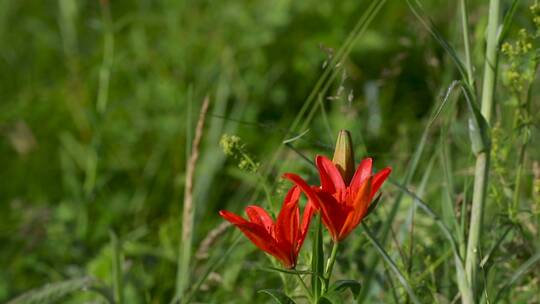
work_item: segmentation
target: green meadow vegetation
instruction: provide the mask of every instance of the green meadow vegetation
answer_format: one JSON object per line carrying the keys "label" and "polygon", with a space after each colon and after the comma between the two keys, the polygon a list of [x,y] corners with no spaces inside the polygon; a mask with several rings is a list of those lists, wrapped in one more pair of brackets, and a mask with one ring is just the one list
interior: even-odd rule
{"label": "green meadow vegetation", "polygon": [[[341,0],[296,1],[80,0],[32,1],[0,0],[0,302],[5,303],[390,303],[540,303],[540,93],[537,76],[540,59],[540,1],[534,0]],[[356,162],[372,156],[375,172],[390,166],[393,172],[381,188],[376,207],[340,244],[336,256],[328,233],[314,216],[294,270],[289,270],[261,251],[218,214],[223,209],[242,215],[247,205],[262,205],[275,219],[291,183],[281,177],[291,171],[316,186],[320,179],[314,163],[316,155],[332,157],[339,130],[350,130]],[[332,277],[316,278],[325,265]]]}

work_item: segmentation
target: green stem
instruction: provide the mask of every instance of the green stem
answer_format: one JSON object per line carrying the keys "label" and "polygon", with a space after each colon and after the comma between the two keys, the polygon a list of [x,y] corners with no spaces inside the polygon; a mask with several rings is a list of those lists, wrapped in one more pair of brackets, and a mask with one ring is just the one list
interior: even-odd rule
{"label": "green stem", "polygon": [[[530,109],[532,94],[532,81],[528,86],[525,102],[516,109],[515,114],[514,128],[519,129],[520,133],[518,136],[521,141],[521,145],[519,148],[519,157],[517,167],[518,165],[515,181],[515,186],[512,205],[509,209],[509,214],[511,221],[516,221],[515,213],[519,207],[520,194],[522,179],[523,169],[525,161],[525,156],[527,147],[530,140],[528,135],[529,127],[527,126],[520,126],[520,117],[530,117]],[[535,57],[534,66],[535,76],[538,69],[539,62],[538,61],[538,57]],[[519,101],[520,97],[518,92],[516,96]]]}
{"label": "green stem", "polygon": [[[481,234],[485,200],[488,181],[490,148],[477,154],[476,157],[474,189],[468,237],[466,261],[466,278],[470,285],[474,296],[475,290],[480,246],[479,242]],[[497,67],[498,51],[497,53],[498,45],[497,33],[499,22],[499,14],[500,0],[490,0],[489,5],[489,14],[487,32],[487,43],[484,67],[484,74],[482,94],[481,113],[489,125],[494,101],[493,97],[495,88]]]}
{"label": "green stem", "polygon": [[465,56],[465,62],[467,74],[467,80],[470,87],[474,89],[473,82],[474,82],[472,62],[471,58],[470,49],[469,36],[468,23],[468,19],[467,0],[460,0],[461,21],[464,46]]}
{"label": "green stem", "polygon": [[510,209],[510,214],[509,214],[511,221],[517,221],[516,216],[519,205],[521,185],[522,176],[524,160],[525,156],[526,144],[524,143],[520,148],[518,164],[518,166],[515,179],[515,187],[513,195],[512,206]]}
{"label": "green stem", "polygon": [[328,262],[325,273],[325,278],[327,282],[327,286],[329,282],[332,274],[334,264],[337,257],[337,253],[339,245],[340,244],[336,241],[334,241],[332,251],[330,256]]}
{"label": "green stem", "polygon": [[[273,203],[268,186],[265,179],[264,179],[263,175],[258,172],[255,172],[258,179],[262,186],[265,193],[266,198],[270,206],[274,208]],[[248,154],[242,151],[241,154],[243,158],[247,161],[248,161],[249,165],[256,170],[257,166],[257,165]]]}
{"label": "green stem", "polygon": [[497,71],[498,51],[498,41],[497,36],[499,24],[499,20],[500,0],[490,0],[489,7],[489,15],[487,31],[487,42],[484,66],[484,75],[482,93],[481,113],[489,124],[492,114],[493,100],[495,89]]}

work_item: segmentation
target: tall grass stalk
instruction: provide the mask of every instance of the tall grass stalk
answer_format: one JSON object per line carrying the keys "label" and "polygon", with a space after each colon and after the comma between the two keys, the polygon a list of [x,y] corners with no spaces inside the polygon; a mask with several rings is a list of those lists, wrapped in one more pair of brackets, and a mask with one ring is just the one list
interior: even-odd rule
{"label": "tall grass stalk", "polygon": [[465,66],[467,74],[467,79],[469,86],[474,89],[474,76],[471,56],[470,51],[469,33],[468,26],[468,17],[467,0],[460,0],[460,5],[461,21],[464,47],[465,55]]}
{"label": "tall grass stalk", "polygon": [[[430,135],[430,132],[435,122],[447,104],[448,98],[444,98],[440,104],[440,105],[433,109],[429,121],[424,129],[420,139],[410,160],[405,171],[401,184],[406,187],[410,184],[417,169]],[[371,265],[366,272],[364,281],[364,285],[358,298],[356,303],[363,303],[367,298],[371,290],[371,285],[376,274],[376,270],[379,260],[379,255],[373,254],[368,257],[367,265]],[[393,202],[389,213],[386,220],[381,228],[380,237],[380,243],[384,246],[388,237],[393,222],[398,213],[399,207],[404,196],[403,192],[399,192]]]}
{"label": "tall grass stalk", "polygon": [[[518,155],[516,175],[514,185],[514,191],[511,205],[509,209],[509,216],[512,221],[516,221],[515,215],[518,211],[521,191],[523,170],[525,165],[525,157],[530,138],[529,127],[520,126],[519,119],[520,115],[530,116],[532,93],[532,81],[528,87],[524,103],[516,109],[514,116],[514,128],[519,129],[520,131],[517,136],[520,143],[518,150]],[[533,58],[535,75],[540,63],[540,58],[536,56]]]}
{"label": "tall grass stalk", "polygon": [[361,223],[365,235],[370,242],[375,248],[378,253],[388,265],[388,266],[392,271],[405,290],[408,296],[412,303],[417,304],[421,303],[414,292],[414,290],[409,281],[409,279],[404,276],[397,265],[384,249],[378,241],[365,223]]}
{"label": "tall grass stalk", "polygon": [[206,115],[209,105],[209,97],[207,96],[202,105],[191,149],[191,154],[186,165],[186,177],[184,193],[182,224],[182,234],[178,259],[175,298],[180,300],[184,292],[190,279],[190,265],[193,234],[193,225],[195,210],[193,199],[193,183],[196,165],[199,155],[199,146],[201,141]]}
{"label": "tall grass stalk", "polygon": [[[337,67],[343,63],[360,37],[364,34],[366,30],[386,2],[386,0],[374,0],[365,10],[349,34],[344,42],[337,51],[335,56],[330,61],[330,62],[321,75],[288,129],[283,139],[284,142],[292,135],[301,130],[307,129],[319,105],[316,101],[320,96],[324,96],[330,87],[340,71]],[[282,151],[285,145],[281,145],[274,154],[271,160],[267,165],[263,173],[266,177],[271,173],[275,165],[278,161]],[[282,168],[285,163],[281,163]]]}
{"label": "tall grass stalk", "polygon": [[[476,161],[474,177],[474,186],[467,247],[466,264],[466,276],[474,295],[476,283],[477,270],[479,263],[479,255],[480,239],[482,231],[482,224],[486,192],[488,184],[488,178],[490,158],[490,150],[488,146],[487,148],[476,155]],[[489,12],[487,32],[487,43],[484,66],[484,74],[482,90],[481,109],[481,114],[489,125],[491,117],[494,101],[493,97],[495,88],[496,80],[498,53],[498,40],[497,33],[499,25],[499,14],[500,0],[490,0],[489,5]]]}

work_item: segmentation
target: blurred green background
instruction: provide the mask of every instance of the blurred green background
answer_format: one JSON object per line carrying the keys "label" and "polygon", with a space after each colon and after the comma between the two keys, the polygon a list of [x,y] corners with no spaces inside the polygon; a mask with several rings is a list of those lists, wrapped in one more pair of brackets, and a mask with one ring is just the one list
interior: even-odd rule
{"label": "blurred green background", "polygon": [[[8,300],[27,290],[69,278],[92,276],[109,285],[111,281],[111,230],[122,240],[125,262],[123,266],[127,303],[168,303],[174,294],[177,257],[180,237],[186,160],[202,100],[209,95],[210,102],[195,180],[194,253],[209,232],[223,222],[216,212],[224,208],[239,212],[245,205],[264,201],[253,173],[240,170],[235,160],[226,158],[218,144],[222,134],[237,134],[276,188],[273,199],[280,201],[286,182],[275,182],[284,171],[296,171],[317,181],[313,169],[281,141],[310,130],[291,144],[310,159],[317,153],[331,154],[337,130],[347,127],[354,135],[357,159],[368,154],[375,158],[375,167],[393,166],[393,179],[401,181],[432,111],[457,75],[447,56],[402,1],[388,1],[353,46],[349,55],[336,68],[336,77],[312,106],[314,115],[297,115],[316,83],[371,1],[361,0],[192,1],[182,0],[88,1],[84,0],[32,1],[2,0],[0,4],[0,279],[0,301]],[[441,190],[451,186],[455,198],[469,199],[473,159],[468,139],[466,104],[451,97],[450,104],[429,132],[427,146],[409,186],[416,190],[424,176],[423,198],[441,212],[439,200],[447,199]],[[203,303],[244,303],[268,300],[256,290],[280,285],[279,276],[255,270],[258,264],[269,263],[252,245],[242,241],[224,264],[219,266],[195,296]],[[516,162],[514,115],[517,104],[501,75],[497,92],[498,155],[488,204],[493,215],[487,223],[493,233],[501,229]],[[537,247],[538,227],[534,213],[536,207],[534,163],[540,160],[537,95],[533,95],[531,138],[526,158],[522,206],[534,214],[502,252],[506,269],[513,269]],[[442,238],[427,219],[419,217],[416,229],[415,261],[410,277],[423,275],[432,261],[442,257],[452,263],[446,247],[436,245]],[[455,48],[462,51],[458,6],[452,1],[423,1],[425,11]],[[469,1],[472,50],[477,76],[482,74],[487,1]],[[452,270],[441,266],[415,284],[419,294],[451,294],[455,287]],[[373,250],[359,234],[347,246],[340,273],[362,279],[364,251]],[[394,224],[396,242],[405,245],[411,202],[408,198],[401,206]],[[508,40],[517,39],[519,27],[535,30],[526,0],[519,7]],[[380,210],[369,220],[375,229],[386,217],[398,188],[386,185]],[[449,160],[455,184],[446,185],[440,159]],[[370,295],[384,303],[385,279],[380,278]],[[194,258],[193,274],[196,279],[207,267],[207,258]],[[81,293],[64,300],[74,302],[99,301],[95,294]],[[231,245],[226,237],[213,246],[210,255],[221,254]],[[297,116],[304,125],[287,132]],[[394,242],[386,249],[398,257],[399,248]],[[529,277],[522,286],[538,284],[538,278]],[[280,148],[278,166],[268,167]],[[502,0],[504,12],[511,4]],[[502,71],[509,64],[502,58]],[[440,275],[446,279],[432,281]]]}

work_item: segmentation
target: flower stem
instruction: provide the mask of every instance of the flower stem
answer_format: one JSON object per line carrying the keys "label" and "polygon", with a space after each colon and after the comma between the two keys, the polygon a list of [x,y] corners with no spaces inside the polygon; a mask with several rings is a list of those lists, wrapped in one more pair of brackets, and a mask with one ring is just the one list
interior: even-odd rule
{"label": "flower stem", "polygon": [[474,89],[474,77],[471,57],[470,50],[469,36],[468,23],[468,19],[467,0],[460,0],[460,4],[461,20],[464,47],[465,55],[465,63],[467,74],[467,81],[469,85]]}
{"label": "flower stem", "polygon": [[270,207],[274,208],[273,202],[270,194],[270,190],[269,189],[266,181],[262,174],[257,170],[258,165],[253,160],[248,154],[242,151],[241,154],[242,156],[249,164],[255,171],[255,175],[256,175],[259,182],[262,186],[267,200]]}
{"label": "flower stem", "polygon": [[[474,183],[474,189],[470,220],[466,259],[466,277],[474,294],[476,290],[476,284],[477,270],[479,262],[479,252],[486,191],[488,184],[488,179],[490,152],[489,147],[486,151],[482,151],[476,155],[476,161]],[[481,114],[489,125],[493,106],[497,71],[498,49],[498,39],[497,34],[499,23],[499,16],[500,0],[490,0],[489,5],[489,12],[487,32],[487,43],[484,67],[484,74],[482,94]],[[472,302],[472,299],[464,302],[465,303]]]}
{"label": "flower stem", "polygon": [[339,247],[338,244],[340,244],[336,241],[334,241],[332,251],[330,256],[328,262],[326,269],[325,278],[327,282],[327,286],[328,285],[333,269],[337,255],[338,247]]}
{"label": "flower stem", "polygon": [[523,143],[519,150],[519,155],[516,175],[514,185],[514,190],[512,202],[511,207],[509,213],[510,220],[514,222],[517,221],[517,211],[519,207],[520,196],[521,184],[521,177],[523,174],[523,168],[525,159],[526,143]]}

